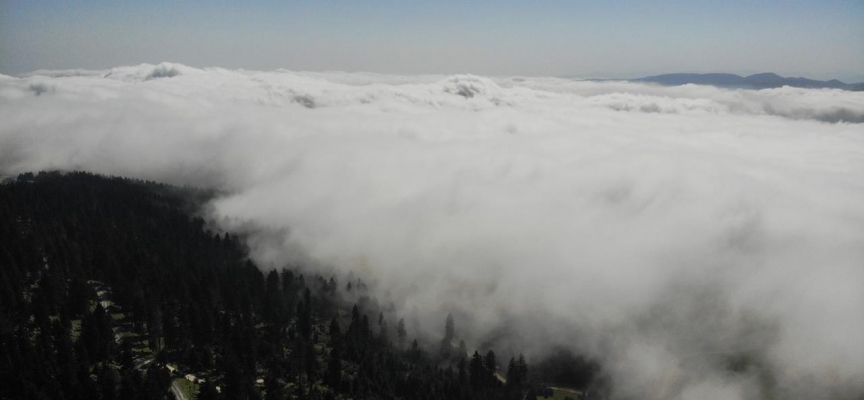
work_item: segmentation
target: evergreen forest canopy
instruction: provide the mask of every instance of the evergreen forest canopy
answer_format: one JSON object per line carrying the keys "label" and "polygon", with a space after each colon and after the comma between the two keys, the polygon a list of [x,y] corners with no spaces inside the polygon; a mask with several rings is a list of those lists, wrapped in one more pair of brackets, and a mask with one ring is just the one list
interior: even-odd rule
{"label": "evergreen forest canopy", "polygon": [[[607,391],[599,365],[580,356],[562,353],[529,366],[524,355],[514,355],[509,360],[497,358],[493,348],[471,349],[458,337],[458,322],[448,316],[439,343],[419,343],[392,307],[382,307],[360,278],[344,282],[294,266],[264,272],[251,260],[236,234],[211,232],[196,212],[211,194],[200,190],[84,173],[43,172],[21,175],[0,185],[0,383],[0,398],[5,399],[385,399],[532,399],[544,396],[602,398]],[[550,389],[557,384],[571,389]]]}

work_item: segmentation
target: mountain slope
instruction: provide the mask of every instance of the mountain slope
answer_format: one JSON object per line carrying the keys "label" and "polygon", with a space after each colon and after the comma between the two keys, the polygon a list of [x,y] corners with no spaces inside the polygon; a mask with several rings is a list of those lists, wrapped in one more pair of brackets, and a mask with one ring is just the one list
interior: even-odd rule
{"label": "mountain slope", "polygon": [[[53,172],[23,175],[0,183],[0,355],[0,399],[182,399],[195,392],[196,400],[229,399],[492,399],[521,399],[543,389],[532,383],[544,377],[529,373],[523,358],[515,371],[513,358],[508,369],[488,347],[475,351],[469,362],[465,352],[456,351],[453,322],[444,341],[429,345],[409,340],[405,323],[392,307],[382,307],[360,278],[339,286],[335,278],[286,268],[265,274],[251,261],[237,236],[208,231],[204,220],[194,216],[208,194],[149,182],[86,174]],[[596,370],[583,368],[564,380],[588,382]],[[499,367],[510,378],[505,385],[494,378]]]}

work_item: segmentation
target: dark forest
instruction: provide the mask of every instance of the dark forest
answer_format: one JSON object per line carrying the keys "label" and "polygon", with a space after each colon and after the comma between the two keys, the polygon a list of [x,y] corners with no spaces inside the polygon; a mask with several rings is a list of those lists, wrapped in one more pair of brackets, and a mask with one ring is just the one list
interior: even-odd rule
{"label": "dark forest", "polygon": [[522,355],[499,360],[493,349],[468,349],[455,333],[459,325],[450,317],[442,322],[440,343],[420,343],[406,330],[404,318],[379,302],[360,278],[341,282],[334,276],[321,276],[299,264],[264,271],[249,258],[241,237],[224,232],[213,232],[197,213],[211,194],[202,190],[86,173],[43,172],[21,175],[0,185],[0,383],[0,399],[175,399],[531,399],[553,395],[550,381],[576,388],[568,397],[598,397],[599,391],[587,391],[600,367],[572,354],[545,359],[533,369]]}

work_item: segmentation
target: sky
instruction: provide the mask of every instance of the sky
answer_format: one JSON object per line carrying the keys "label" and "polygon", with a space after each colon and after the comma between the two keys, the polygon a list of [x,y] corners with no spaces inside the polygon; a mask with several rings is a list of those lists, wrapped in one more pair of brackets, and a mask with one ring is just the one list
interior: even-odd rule
{"label": "sky", "polygon": [[[326,274],[361,277],[382,304],[394,304],[388,326],[404,317],[411,337],[433,348],[439,343],[446,314],[454,314],[458,336],[472,350],[493,348],[502,360],[523,351],[531,363],[561,346],[599,361],[613,384],[614,399],[650,398],[683,400],[830,399],[860,400],[864,389],[864,268],[864,92],[786,87],[761,90],[732,90],[696,85],[666,87],[628,82],[465,75],[398,75],[281,71],[263,72],[166,64],[113,67],[107,70],[46,72],[22,77],[0,76],[0,177],[41,170],[81,170],[212,189],[217,196],[201,211],[211,229],[243,237],[256,264],[267,270],[292,265]],[[730,370],[730,359],[747,367]]]}
{"label": "sky", "polygon": [[786,76],[864,81],[864,1],[654,1],[422,2],[370,1],[366,2],[228,1],[151,1],[143,2],[7,0],[0,3],[0,74],[15,75],[39,69],[95,69],[169,61],[197,67],[243,68],[252,70],[357,71],[399,74],[456,74],[601,77],[622,78],[674,72],[727,72],[743,74],[773,72]]}

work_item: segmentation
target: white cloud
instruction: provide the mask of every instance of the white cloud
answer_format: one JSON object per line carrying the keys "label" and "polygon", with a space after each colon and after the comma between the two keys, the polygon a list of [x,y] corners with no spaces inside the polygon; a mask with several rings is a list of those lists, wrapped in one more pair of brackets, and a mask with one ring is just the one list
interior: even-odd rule
{"label": "white cloud", "polygon": [[[725,90],[693,85],[670,88],[621,82],[582,82],[545,78],[489,78],[473,76],[391,76],[370,74],[231,71],[165,63],[98,71],[37,72],[24,78],[0,78],[0,173],[45,169],[79,169],[218,188],[227,193],[211,204],[212,217],[225,228],[250,229],[253,254],[264,265],[278,265],[301,252],[319,262],[374,277],[377,291],[393,298],[402,313],[418,312],[421,328],[437,333],[447,311],[458,312],[460,331],[476,342],[512,323],[502,347],[519,346],[535,353],[559,343],[602,359],[620,394],[662,398],[753,398],[766,390],[758,377],[770,373],[779,399],[831,395],[852,397],[864,391],[864,288],[864,125],[837,121],[864,121],[864,93],[786,88],[760,91]],[[723,367],[731,355],[750,357],[750,370],[734,375]]]}

